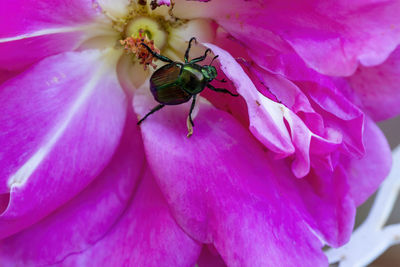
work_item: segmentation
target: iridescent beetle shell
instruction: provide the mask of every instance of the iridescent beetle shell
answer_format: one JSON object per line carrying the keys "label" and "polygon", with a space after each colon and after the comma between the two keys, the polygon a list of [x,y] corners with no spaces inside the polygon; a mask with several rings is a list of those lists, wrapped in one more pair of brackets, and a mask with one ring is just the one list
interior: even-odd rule
{"label": "iridescent beetle shell", "polygon": [[197,94],[204,90],[207,83],[206,79],[205,79],[200,67],[197,65],[183,65],[174,63],[170,63],[160,68],[154,72],[150,79],[150,89],[156,101],[166,105],[177,105],[189,101],[194,94]]}
{"label": "iridescent beetle shell", "polygon": [[[185,61],[184,63],[172,61],[172,60],[153,51],[145,43],[141,43],[148,51],[152,56],[160,60],[168,63],[155,71],[150,78],[150,89],[152,94],[156,101],[160,103],[138,121],[138,124],[142,123],[147,117],[167,105],[177,105],[187,102],[192,98],[192,103],[190,109],[188,119],[188,137],[192,135],[194,124],[192,118],[192,113],[195,103],[197,95],[207,87],[212,90],[218,92],[226,93],[234,96],[238,96],[223,88],[216,88],[209,83],[215,79],[216,79],[217,71],[215,67],[211,65],[200,65],[196,63],[203,61],[211,50],[207,49],[203,56],[194,59],[190,61],[188,59],[192,41],[196,38],[192,38],[185,53]],[[213,60],[218,57],[216,55]],[[226,82],[222,80],[221,82]]]}

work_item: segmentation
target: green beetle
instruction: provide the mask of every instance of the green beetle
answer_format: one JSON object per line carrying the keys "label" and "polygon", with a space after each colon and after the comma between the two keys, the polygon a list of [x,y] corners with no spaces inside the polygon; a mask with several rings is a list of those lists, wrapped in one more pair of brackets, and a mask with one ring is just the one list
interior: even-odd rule
{"label": "green beetle", "polygon": [[[239,96],[223,88],[216,88],[209,83],[215,79],[216,79],[217,71],[215,67],[210,65],[199,65],[197,63],[206,59],[207,55],[211,50],[207,49],[203,56],[188,61],[189,53],[193,41],[197,41],[193,36],[190,40],[184,56],[185,63],[175,62],[166,57],[156,53],[149,47],[145,44],[141,43],[154,57],[169,64],[162,66],[153,73],[150,79],[150,89],[156,101],[160,103],[142,118],[137,124],[141,124],[147,117],[167,105],[177,105],[187,102],[193,98],[188,119],[193,127],[194,125],[191,115],[194,107],[197,95],[207,87],[212,90],[218,92],[226,93],[232,96]],[[216,55],[213,60],[218,57]],[[190,132],[188,136],[192,135]]]}

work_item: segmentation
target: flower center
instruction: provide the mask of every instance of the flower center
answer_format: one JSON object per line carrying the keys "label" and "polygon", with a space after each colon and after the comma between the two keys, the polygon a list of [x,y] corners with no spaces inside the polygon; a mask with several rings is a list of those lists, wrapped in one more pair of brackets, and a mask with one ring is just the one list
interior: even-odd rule
{"label": "flower center", "polygon": [[151,32],[143,30],[141,27],[138,32],[139,37],[133,37],[136,35],[132,35],[123,40],[120,40],[121,45],[123,45],[126,50],[131,53],[135,55],[140,60],[140,64],[144,65],[144,68],[147,69],[147,66],[150,65],[155,69],[157,66],[153,63],[154,57],[151,53],[147,48],[147,47],[156,53],[160,53],[159,49],[155,47],[154,40],[151,40],[147,37],[152,35]]}
{"label": "flower center", "polygon": [[[139,60],[140,64],[144,65],[145,71],[150,64],[154,69],[158,66],[152,62],[156,60],[151,51],[159,54],[161,49],[167,46],[169,29],[171,25],[169,20],[168,15],[154,13],[145,0],[142,4],[139,0],[138,5],[132,5],[129,14],[123,22],[123,29],[121,33],[121,38],[120,43],[129,54],[133,55],[133,61]],[[158,9],[157,6],[154,7]]]}
{"label": "flower center", "polygon": [[[114,46],[117,39],[117,47],[125,50],[119,62],[117,67],[119,75],[135,88],[139,88],[152,72],[149,68],[149,66],[155,69],[165,64],[153,56],[154,53],[167,57],[174,61],[182,61],[190,38],[195,37],[201,42],[212,42],[215,36],[215,27],[211,21],[203,19],[184,19],[180,18],[179,13],[175,14],[174,8],[176,6],[172,0],[168,6],[168,1],[160,1],[138,0],[126,1],[128,4],[122,8],[115,7],[114,1],[103,0],[102,11],[112,22],[113,33],[107,41],[108,46]],[[190,57],[194,58],[204,54],[204,48],[197,46],[192,46]]]}
{"label": "flower center", "polygon": [[165,46],[167,38],[166,32],[162,29],[160,24],[155,20],[151,18],[147,17],[139,17],[129,22],[126,28],[126,36],[130,37],[134,37],[138,38],[144,35],[150,40],[154,41],[154,46],[161,49]]}

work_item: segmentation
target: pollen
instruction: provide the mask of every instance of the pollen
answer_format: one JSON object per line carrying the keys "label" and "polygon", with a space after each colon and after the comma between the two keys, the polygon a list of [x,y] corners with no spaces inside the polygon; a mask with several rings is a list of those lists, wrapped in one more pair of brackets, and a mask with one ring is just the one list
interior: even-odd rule
{"label": "pollen", "polygon": [[143,43],[150,47],[152,51],[158,54],[160,53],[160,50],[156,48],[154,44],[154,40],[150,40],[144,30],[140,28],[138,37],[131,36],[124,39],[125,40],[120,40],[121,45],[123,45],[127,53],[135,55],[139,59],[139,63],[144,65],[145,71],[149,65],[156,69],[157,65],[152,62],[158,60],[141,44]]}

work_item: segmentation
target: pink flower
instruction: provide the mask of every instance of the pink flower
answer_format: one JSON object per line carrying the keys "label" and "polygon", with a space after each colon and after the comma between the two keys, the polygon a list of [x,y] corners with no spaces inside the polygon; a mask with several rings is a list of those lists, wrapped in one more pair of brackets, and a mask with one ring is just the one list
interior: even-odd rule
{"label": "pink flower", "polygon": [[[391,163],[390,148],[374,121],[388,118],[400,113],[399,71],[399,51],[395,50],[400,41],[399,19],[400,3],[396,1],[241,1],[154,1],[154,10],[139,1],[86,1],[82,0],[24,1],[5,0],[0,3],[0,210],[1,266],[60,264],[70,266],[193,266],[197,261],[200,266],[224,264],[231,266],[327,266],[327,260],[321,249],[323,245],[339,246],[348,241],[354,222],[355,209],[373,193],[387,174]],[[148,42],[173,60],[182,60],[189,38],[195,36],[202,44],[191,49],[191,58],[202,55],[208,47],[218,56],[218,79],[225,78],[229,83],[212,82],[242,96],[237,98],[205,89],[196,109],[194,135],[187,139],[186,120],[191,103],[166,107],[150,116],[138,127],[137,120],[157,104],[150,94],[148,80],[153,71],[138,63],[152,64],[144,54],[142,59],[133,40],[144,32]],[[165,63],[154,61],[159,67]]]}

